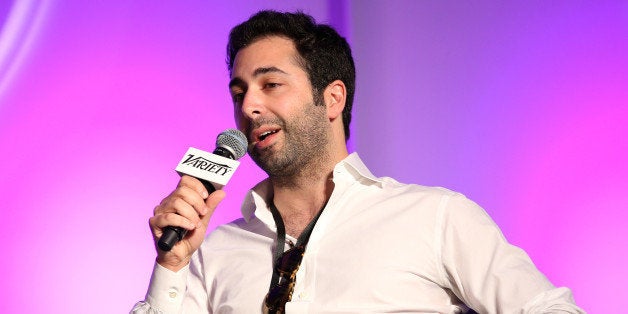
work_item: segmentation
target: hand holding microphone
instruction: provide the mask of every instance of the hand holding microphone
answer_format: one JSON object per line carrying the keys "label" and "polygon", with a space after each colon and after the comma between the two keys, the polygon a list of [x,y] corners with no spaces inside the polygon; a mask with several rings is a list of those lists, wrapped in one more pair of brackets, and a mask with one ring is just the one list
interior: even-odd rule
{"label": "hand holding microphone", "polygon": [[236,159],[240,158],[246,153],[247,141],[243,133],[232,128],[219,134],[216,141],[216,148],[212,154],[194,148],[190,148],[175,169],[182,177],[177,188],[156,207],[154,215],[149,221],[158,249],[158,260],[174,247],[176,243],[185,238],[188,232],[193,232],[183,248],[174,254],[169,254],[172,264],[178,264],[189,257],[200,245],[204,236],[209,217],[224,195],[220,193],[213,193],[216,189],[220,189],[228,182],[239,163]]}

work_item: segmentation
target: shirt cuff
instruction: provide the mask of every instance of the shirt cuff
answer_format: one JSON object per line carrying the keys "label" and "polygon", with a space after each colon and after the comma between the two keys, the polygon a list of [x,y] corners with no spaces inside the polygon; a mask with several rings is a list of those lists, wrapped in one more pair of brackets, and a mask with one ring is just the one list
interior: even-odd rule
{"label": "shirt cuff", "polygon": [[186,290],[187,279],[189,271],[189,264],[177,272],[174,272],[156,263],[155,263],[148,290],[145,300],[154,309],[160,310],[164,313],[179,313],[182,305]]}

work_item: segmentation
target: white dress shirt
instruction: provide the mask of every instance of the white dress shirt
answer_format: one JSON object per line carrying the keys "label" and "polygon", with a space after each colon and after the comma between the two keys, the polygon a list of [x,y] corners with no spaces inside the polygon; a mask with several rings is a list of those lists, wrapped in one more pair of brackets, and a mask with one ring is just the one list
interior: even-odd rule
{"label": "white dress shirt", "polygon": [[[335,186],[329,201],[313,230],[297,274],[292,300],[286,304],[286,313],[463,313],[469,307],[481,313],[585,313],[574,304],[569,288],[555,288],[537,269],[524,251],[507,243],[499,229],[483,209],[462,195],[445,189],[403,184],[387,177],[376,178],[364,165],[357,154],[353,153],[335,167],[333,175]],[[268,291],[273,269],[272,259],[276,238],[276,227],[267,203],[272,197],[272,186],[266,179],[250,191],[242,205],[243,218],[219,227],[210,234],[192,257],[190,265],[175,273],[156,264],[145,301],[137,303],[132,313],[261,313],[263,298]],[[294,243],[296,239],[288,235],[287,242]]]}

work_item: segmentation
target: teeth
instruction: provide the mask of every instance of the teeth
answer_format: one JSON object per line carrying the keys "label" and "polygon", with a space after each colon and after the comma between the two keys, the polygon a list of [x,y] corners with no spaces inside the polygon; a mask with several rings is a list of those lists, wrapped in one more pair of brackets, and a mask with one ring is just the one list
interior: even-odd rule
{"label": "teeth", "polygon": [[261,134],[260,134],[259,138],[260,140],[264,140],[267,136],[276,132],[277,131],[267,131],[265,132]]}

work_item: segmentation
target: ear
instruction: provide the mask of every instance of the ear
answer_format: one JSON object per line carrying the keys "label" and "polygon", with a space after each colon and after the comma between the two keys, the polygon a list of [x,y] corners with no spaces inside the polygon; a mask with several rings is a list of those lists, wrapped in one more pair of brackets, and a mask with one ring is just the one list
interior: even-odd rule
{"label": "ear", "polygon": [[327,86],[324,92],[324,99],[327,111],[328,118],[332,121],[341,116],[343,110],[346,102],[346,88],[344,83],[340,80],[335,80]]}

